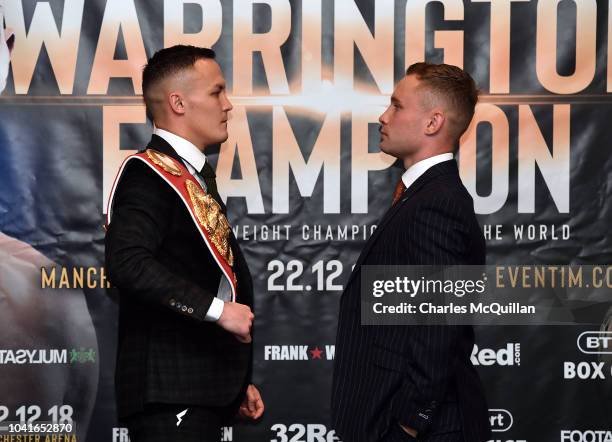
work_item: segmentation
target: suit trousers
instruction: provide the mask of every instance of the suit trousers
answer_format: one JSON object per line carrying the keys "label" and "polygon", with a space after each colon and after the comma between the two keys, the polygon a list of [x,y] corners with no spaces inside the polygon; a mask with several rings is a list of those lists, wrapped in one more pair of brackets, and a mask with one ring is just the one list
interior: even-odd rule
{"label": "suit trousers", "polygon": [[[154,403],[146,405],[144,411],[124,419],[123,423],[128,429],[131,442],[166,442],[170,441],[191,442],[219,442],[221,438],[221,427],[230,425],[238,410],[240,404],[237,400],[232,404],[222,407],[198,407],[176,404],[162,404]],[[179,425],[176,415],[187,409]]]}
{"label": "suit trousers", "polygon": [[403,430],[397,423],[393,423],[391,427],[383,437],[380,442],[417,442],[421,441],[430,442],[464,442],[461,432],[453,432],[427,436],[429,437],[420,437],[414,438]]}

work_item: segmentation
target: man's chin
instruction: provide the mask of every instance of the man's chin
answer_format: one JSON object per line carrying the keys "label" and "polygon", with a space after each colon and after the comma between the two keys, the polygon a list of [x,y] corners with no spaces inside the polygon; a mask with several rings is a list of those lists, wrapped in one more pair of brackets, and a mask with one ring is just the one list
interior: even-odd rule
{"label": "man's chin", "polygon": [[396,157],[396,154],[387,146],[385,144],[382,140],[379,144],[379,147],[382,152],[388,155],[390,155]]}
{"label": "man's chin", "polygon": [[223,133],[225,134],[221,134],[213,144],[220,144],[224,142],[228,139],[229,136],[227,132]]}
{"label": "man's chin", "polygon": [[401,155],[397,152],[391,150],[387,147],[383,146],[382,142],[381,144],[379,144],[380,151],[392,157],[396,158],[397,161],[403,162],[403,159]]}

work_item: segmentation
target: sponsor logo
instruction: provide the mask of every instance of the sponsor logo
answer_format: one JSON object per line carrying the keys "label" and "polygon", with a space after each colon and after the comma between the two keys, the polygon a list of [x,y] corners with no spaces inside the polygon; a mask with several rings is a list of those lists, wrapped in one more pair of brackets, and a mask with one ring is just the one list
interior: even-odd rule
{"label": "sponsor logo", "polygon": [[128,429],[123,427],[113,427],[112,432],[112,442],[130,442],[129,436],[128,433]]}
{"label": "sponsor logo", "polygon": [[488,441],[486,442],[527,442],[527,440],[523,439],[492,439]]}
{"label": "sponsor logo", "polygon": [[489,409],[489,417],[491,429],[492,432],[506,432],[512,427],[513,423],[513,416],[508,410],[504,409]]}
{"label": "sponsor logo", "polygon": [[68,360],[68,353],[66,349],[18,349],[16,350],[0,350],[0,364],[66,364]]}
{"label": "sponsor logo", "polygon": [[612,332],[600,331],[587,331],[580,334],[577,339],[577,347],[582,353],[589,354],[612,354]]}
{"label": "sponsor logo", "polygon": [[271,438],[269,442],[280,442],[289,440],[294,441],[323,442],[341,442],[340,438],[335,434],[335,430],[328,430],[326,426],[322,424],[304,424],[296,423],[288,425],[278,423],[271,426],[270,430],[274,433],[275,437]]}
{"label": "sponsor logo", "polygon": [[95,363],[96,359],[96,353],[94,349],[90,348],[88,349],[80,348],[79,350],[75,349],[70,350],[70,363]]}
{"label": "sponsor logo", "polygon": [[[127,428],[121,427],[114,427],[112,430],[112,442],[130,442],[129,433]],[[221,427],[220,442],[233,442],[233,427]]]}
{"label": "sponsor logo", "polygon": [[584,431],[574,430],[561,430],[561,442],[612,442],[612,431],[604,430],[588,430]]}
{"label": "sponsor logo", "polygon": [[[612,365],[606,367],[606,361],[581,361],[577,362],[565,361],[563,364],[564,379],[572,379],[589,380],[606,379],[609,373],[612,378]],[[577,338],[577,347],[581,353],[585,354],[600,355],[612,354],[612,332],[602,331],[587,331],[580,333]],[[604,359],[600,356],[599,359]]]}
{"label": "sponsor logo", "polygon": [[0,364],[15,364],[19,365],[28,364],[67,364],[92,363],[96,363],[96,353],[94,349],[87,349],[82,348],[78,349],[10,349],[0,349]]}
{"label": "sponsor logo", "polygon": [[564,364],[564,379],[575,379],[577,378],[583,380],[602,379],[606,379],[605,362],[572,362],[566,361]]}
{"label": "sponsor logo", "polygon": [[472,364],[476,366],[491,366],[495,365],[504,366],[511,366],[515,365],[520,366],[521,360],[521,343],[508,343],[505,348],[497,350],[486,348],[479,349],[478,345],[474,345],[471,357]]}
{"label": "sponsor logo", "polygon": [[220,441],[223,442],[232,442],[233,440],[233,427],[221,427],[221,437]]}
{"label": "sponsor logo", "polygon": [[180,412],[176,415],[177,419],[177,421],[176,425],[178,428],[182,422],[182,420],[185,415],[188,411],[188,409],[186,409]]}
{"label": "sponsor logo", "polygon": [[274,361],[294,361],[317,360],[333,360],[335,353],[335,345],[312,346],[304,345],[266,345],[264,348],[264,359]]}

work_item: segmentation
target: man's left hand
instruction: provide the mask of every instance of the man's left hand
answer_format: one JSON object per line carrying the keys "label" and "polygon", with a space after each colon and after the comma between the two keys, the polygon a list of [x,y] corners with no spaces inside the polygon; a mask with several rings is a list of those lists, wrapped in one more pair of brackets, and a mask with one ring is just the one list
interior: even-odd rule
{"label": "man's left hand", "polygon": [[242,403],[239,409],[239,414],[243,417],[255,420],[259,418],[263,414],[264,410],[264,404],[260,394],[257,388],[252,384],[250,384],[247,389],[245,398]]}

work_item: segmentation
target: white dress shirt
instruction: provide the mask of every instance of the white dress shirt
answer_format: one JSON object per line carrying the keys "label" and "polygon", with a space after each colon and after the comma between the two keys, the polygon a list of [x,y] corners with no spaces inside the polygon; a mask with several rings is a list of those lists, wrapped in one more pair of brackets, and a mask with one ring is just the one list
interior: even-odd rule
{"label": "white dress shirt", "polygon": [[407,169],[401,177],[403,182],[407,189],[422,175],[429,169],[435,165],[442,162],[454,159],[454,154],[449,152],[433,156],[420,161],[414,164]]}
{"label": "white dress shirt", "polygon": [[[154,134],[160,137],[170,144],[180,157],[188,170],[206,191],[207,187],[203,179],[199,176],[198,172],[202,170],[207,160],[206,155],[191,142],[177,135],[165,130],[158,128],[154,128]],[[216,321],[220,318],[223,311],[224,303],[223,299],[231,299],[231,289],[227,280],[224,275],[222,275],[217,295],[213,300],[205,316],[205,320],[212,322]]]}

